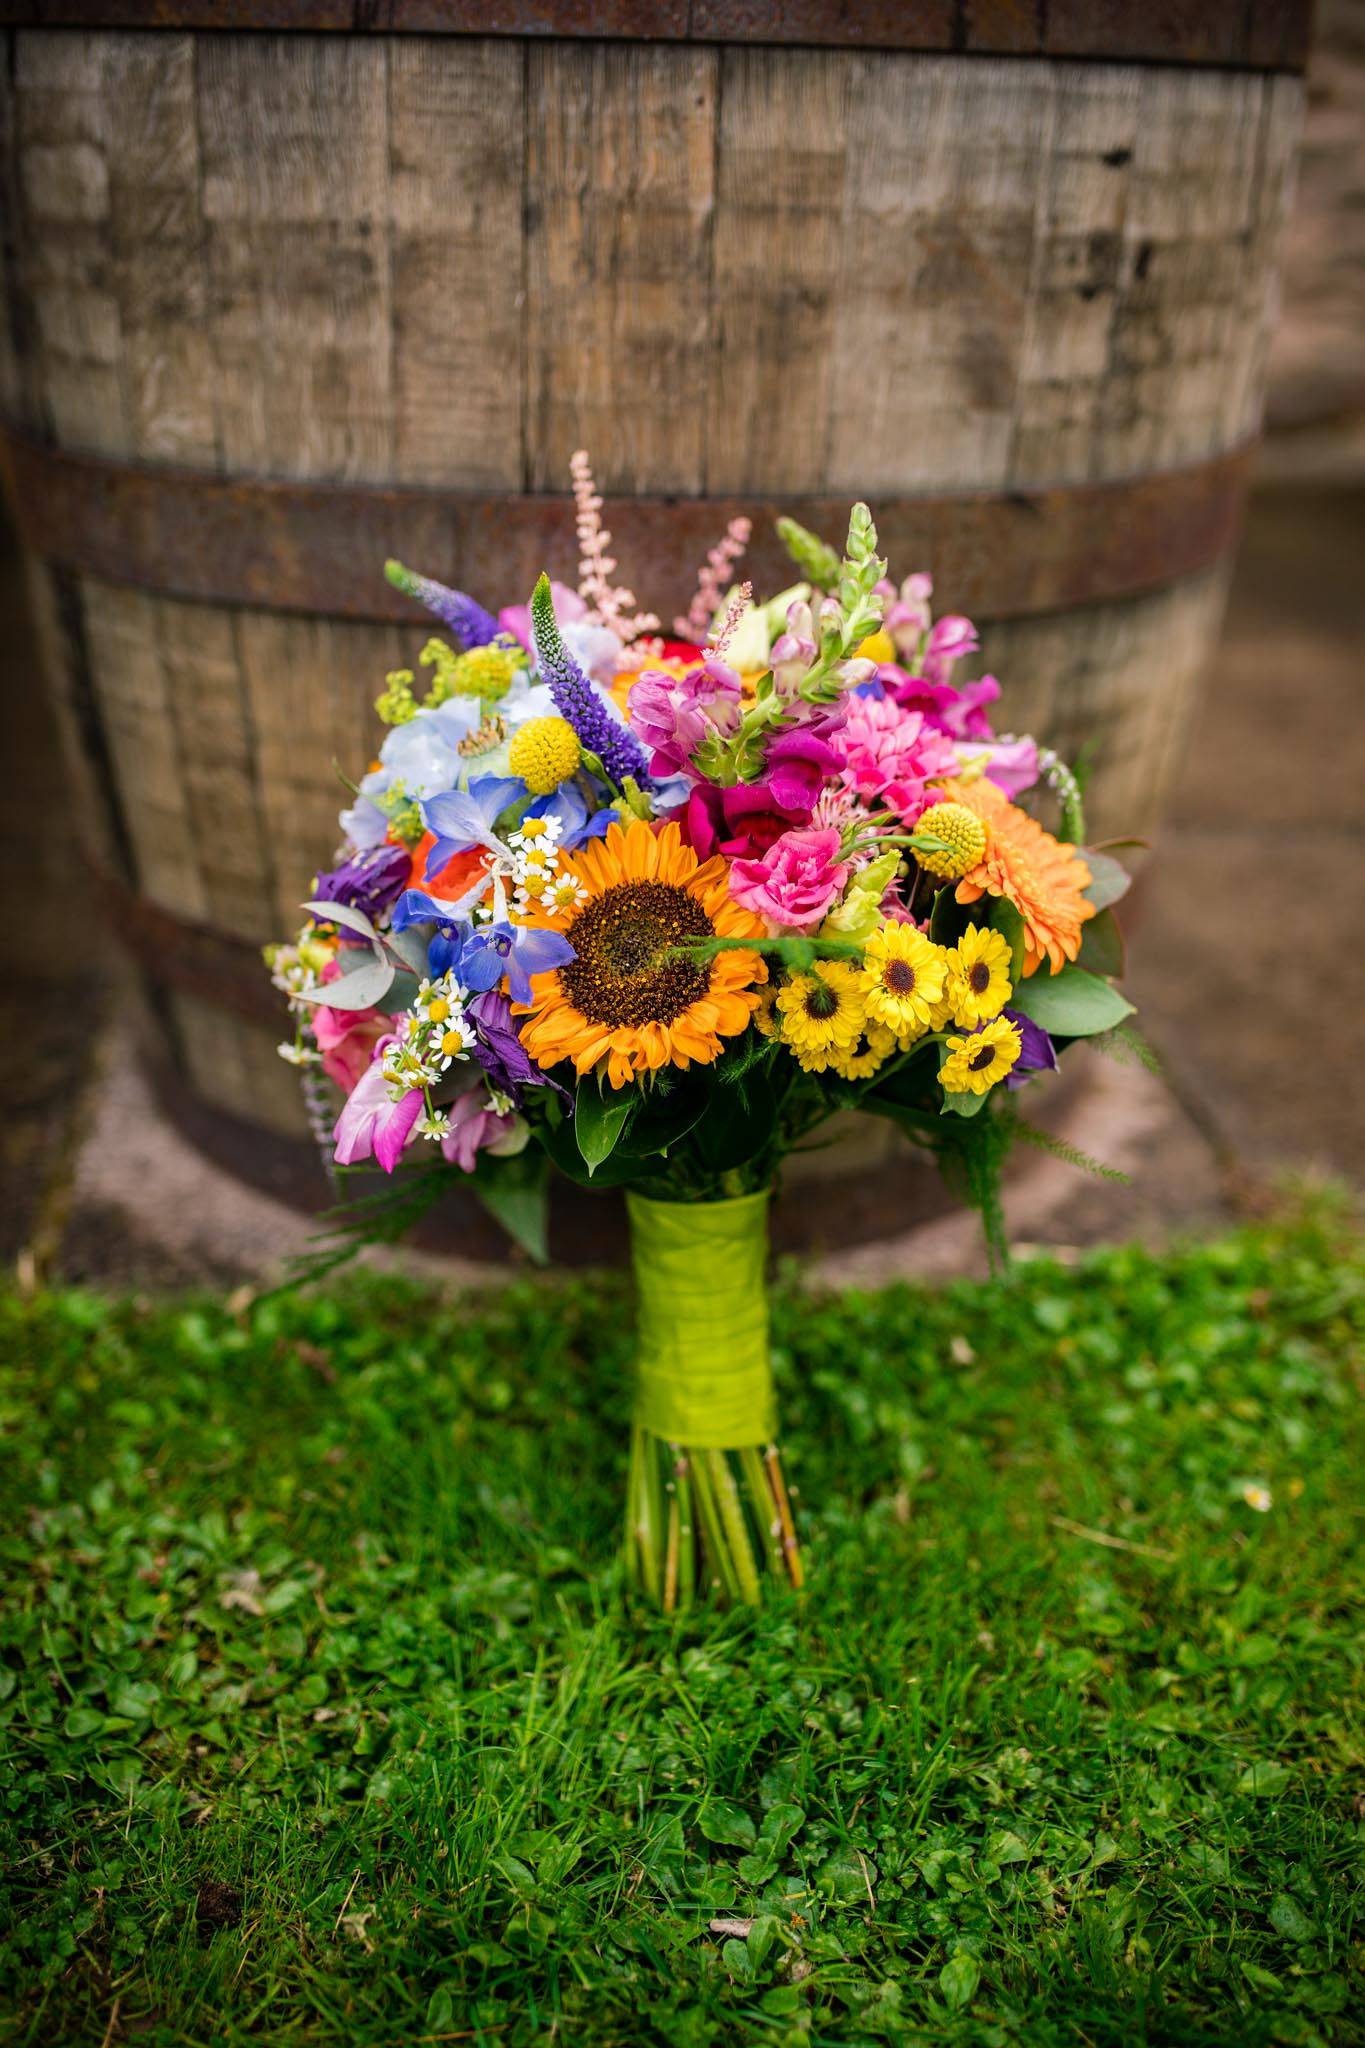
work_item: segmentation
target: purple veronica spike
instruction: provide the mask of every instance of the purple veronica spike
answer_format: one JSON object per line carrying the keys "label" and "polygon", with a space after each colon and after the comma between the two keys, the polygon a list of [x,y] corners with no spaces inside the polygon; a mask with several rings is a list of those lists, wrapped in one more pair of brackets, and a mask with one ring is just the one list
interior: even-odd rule
{"label": "purple veronica spike", "polygon": [[598,757],[605,772],[619,787],[630,777],[642,788],[650,787],[647,758],[641,743],[609,714],[581,669],[565,647],[556,621],[548,576],[542,573],[531,598],[532,633],[540,675],[549,685],[557,709],[574,730],[585,749]]}
{"label": "purple veronica spike", "polygon": [[421,602],[448,628],[463,650],[488,644],[496,638],[500,630],[496,618],[470,597],[431,579],[418,575],[393,558],[385,562],[385,577],[397,589]]}

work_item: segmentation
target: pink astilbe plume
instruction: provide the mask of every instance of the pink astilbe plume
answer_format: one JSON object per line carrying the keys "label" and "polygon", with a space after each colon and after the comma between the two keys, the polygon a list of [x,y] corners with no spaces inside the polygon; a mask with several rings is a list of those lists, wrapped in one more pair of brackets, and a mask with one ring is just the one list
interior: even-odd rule
{"label": "pink astilbe plume", "polygon": [[656,615],[636,611],[636,596],[630,589],[612,584],[611,576],[619,564],[608,552],[612,536],[601,522],[602,497],[597,493],[588,453],[582,449],[571,455],[570,464],[576,511],[576,529],[580,552],[579,594],[588,606],[588,620],[614,632],[624,646],[644,633],[656,632],[661,622]]}
{"label": "pink astilbe plume", "polygon": [[729,643],[738,629],[742,617],[752,604],[753,596],[753,585],[746,580],[734,593],[721,620],[709,640],[710,651],[716,655],[723,655]]}
{"label": "pink astilbe plume", "polygon": [[705,642],[711,622],[732,579],[730,572],[746,551],[752,533],[752,522],[742,515],[732,519],[720,541],[709,551],[706,561],[699,569],[697,587],[686,616],[675,617],[674,630],[680,638],[694,640],[700,644]]}

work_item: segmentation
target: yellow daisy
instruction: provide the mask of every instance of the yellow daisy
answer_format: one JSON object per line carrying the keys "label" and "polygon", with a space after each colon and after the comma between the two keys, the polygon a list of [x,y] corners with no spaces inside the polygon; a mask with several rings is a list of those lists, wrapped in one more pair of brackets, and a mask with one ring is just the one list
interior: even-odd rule
{"label": "yellow daisy", "polygon": [[672,822],[656,832],[637,819],[561,860],[561,873],[573,876],[582,891],[582,902],[561,911],[542,900],[520,921],[563,932],[575,949],[575,960],[534,978],[521,1037],[527,1053],[544,1069],[569,1059],[581,1076],[597,1069],[617,1088],[667,1065],[683,1068],[715,1061],[725,1040],[746,1030],[768,972],[759,954],[741,949],[698,960],[673,951],[691,938],[762,936],[764,922],[732,902],[728,889],[728,863],[718,855],[701,865]]}
{"label": "yellow daisy", "polygon": [[897,1036],[887,1027],[868,1019],[859,1037],[848,1047],[835,1049],[830,1056],[829,1065],[843,1079],[853,1081],[865,1079],[876,1073],[897,1048]]}
{"label": "yellow daisy", "polygon": [[954,1023],[970,1030],[998,1015],[1013,992],[1010,978],[1011,948],[1003,935],[990,929],[970,925],[948,955],[948,976],[946,990]]}
{"label": "yellow daisy", "polygon": [[946,989],[947,955],[910,923],[887,921],[868,940],[860,980],[867,1016],[891,1029],[903,1043],[918,1036],[931,1025],[932,1016]]}
{"label": "yellow daisy", "polygon": [[948,1037],[948,1056],[940,1071],[939,1079],[946,1092],[984,1094],[1014,1067],[1022,1050],[1022,1034],[1016,1025],[1003,1018],[996,1018],[971,1035]]}
{"label": "yellow daisy", "polygon": [[[843,961],[816,961],[811,973],[792,975],[777,994],[776,1008],[780,1022],[780,1035],[804,1063],[805,1058],[825,1056],[836,1047],[851,1044],[862,1027],[864,1016],[858,969]],[[823,1071],[823,1065],[808,1070]]]}

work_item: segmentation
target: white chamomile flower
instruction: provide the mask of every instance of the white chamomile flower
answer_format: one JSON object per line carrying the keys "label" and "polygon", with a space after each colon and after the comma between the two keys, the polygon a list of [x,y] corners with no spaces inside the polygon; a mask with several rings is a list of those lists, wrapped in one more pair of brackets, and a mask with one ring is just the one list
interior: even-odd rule
{"label": "white chamomile flower", "polygon": [[430,1110],[420,1117],[415,1127],[416,1132],[420,1137],[437,1142],[450,1134],[451,1122],[448,1115],[438,1110]]}
{"label": "white chamomile flower", "polygon": [[569,873],[556,875],[549,883],[543,893],[541,901],[545,908],[561,913],[580,906],[588,900],[588,892],[585,885]]}
{"label": "white chamomile flower", "polygon": [[551,850],[555,848],[563,830],[562,820],[552,815],[542,817],[525,817],[516,831],[509,835],[508,843],[513,849],[526,850],[537,848]]}
{"label": "white chamomile flower", "polygon": [[320,1063],[321,1054],[314,1049],[303,1045],[295,1041],[286,1041],[279,1044],[277,1048],[278,1055],[289,1064],[300,1068]]}

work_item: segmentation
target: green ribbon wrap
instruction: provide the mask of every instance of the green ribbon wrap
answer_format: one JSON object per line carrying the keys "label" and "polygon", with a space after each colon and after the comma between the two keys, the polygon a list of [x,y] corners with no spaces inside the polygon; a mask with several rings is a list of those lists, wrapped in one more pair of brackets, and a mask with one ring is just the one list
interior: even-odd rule
{"label": "green ribbon wrap", "polygon": [[773,1442],[776,1412],[770,1373],[766,1277],[768,1191],[714,1202],[669,1204],[627,1193],[638,1304],[638,1389],[634,1421],[663,1442],[695,1449],[741,1449]]}

